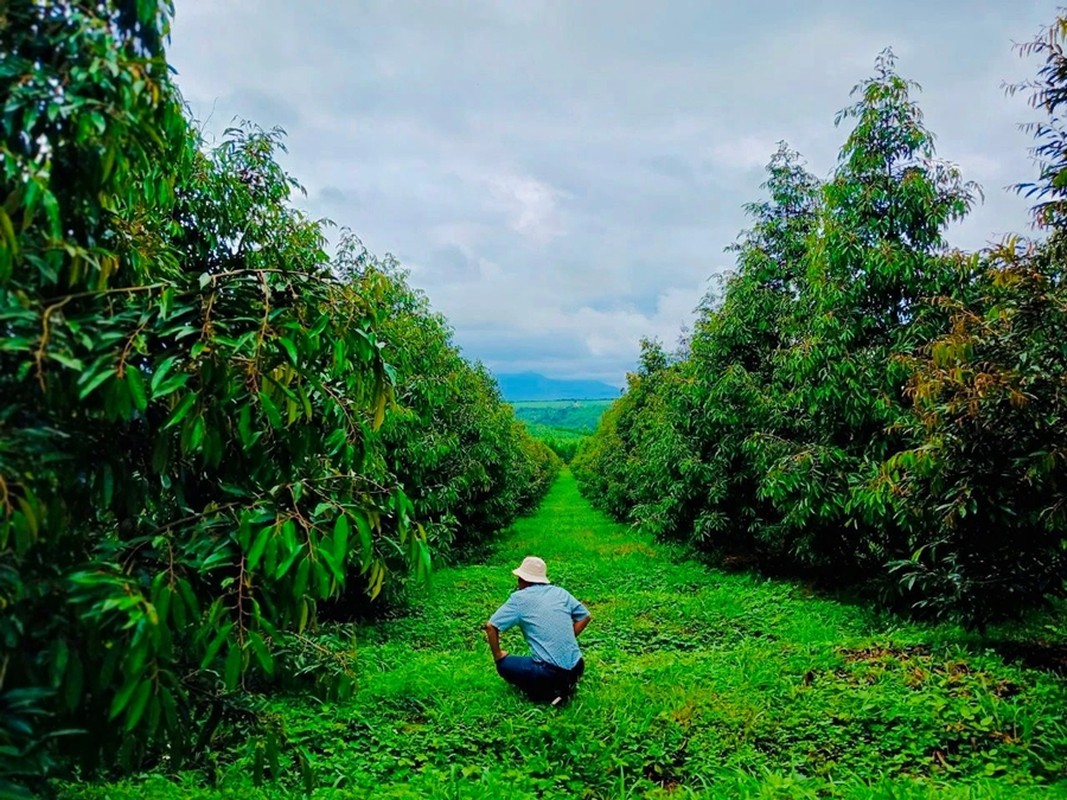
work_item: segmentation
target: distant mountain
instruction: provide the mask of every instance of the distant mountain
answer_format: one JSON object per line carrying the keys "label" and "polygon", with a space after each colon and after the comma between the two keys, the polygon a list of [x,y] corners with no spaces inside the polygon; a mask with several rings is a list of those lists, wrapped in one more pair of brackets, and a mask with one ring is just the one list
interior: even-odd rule
{"label": "distant mountain", "polygon": [[620,388],[599,381],[585,380],[564,380],[552,379],[537,373],[514,373],[496,375],[504,399],[511,402],[546,400],[597,399],[614,399],[620,395]]}

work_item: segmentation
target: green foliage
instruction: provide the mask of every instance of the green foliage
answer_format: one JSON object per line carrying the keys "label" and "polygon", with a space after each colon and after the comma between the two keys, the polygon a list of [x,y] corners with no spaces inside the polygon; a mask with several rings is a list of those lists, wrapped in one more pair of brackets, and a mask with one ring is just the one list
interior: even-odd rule
{"label": "green foliage", "polygon": [[[467,651],[481,648],[476,628],[504,591],[515,553],[502,554],[491,579],[471,566],[428,600],[424,614],[356,634],[377,645],[356,650],[344,627],[318,632],[322,604],[355,597],[359,605],[430,571],[431,555],[479,544],[537,502],[559,470],[559,458],[517,420],[487,371],[460,358],[449,329],[392,259],[375,259],[349,237],[331,264],[322,227],[291,206],[297,183],[278,166],[281,132],[240,125],[209,149],[186,117],[162,54],[171,9],[167,2],[9,0],[0,12],[0,199],[0,792],[27,795],[56,764],[130,772],[155,763],[175,772],[197,764],[245,793],[265,778],[308,792],[323,776],[340,791],[499,796],[520,780],[533,795],[626,794],[732,787],[739,794],[930,796],[958,778],[991,793],[1019,783],[1021,793],[1064,773],[1063,686],[964,647],[960,633],[877,635],[868,619],[786,589],[667,564],[653,549],[575,508],[566,484],[547,528],[521,527],[514,551],[545,554],[615,636],[590,636],[591,663],[620,689],[588,693],[599,736],[572,709],[551,718],[518,703]],[[852,576],[895,574],[914,604],[980,625],[1064,592],[1067,418],[1061,130],[1063,19],[1026,50],[1046,57],[1032,96],[1051,121],[1037,127],[1039,217],[1049,240],[970,257],[947,250],[944,228],[967,212],[978,190],[937,159],[908,84],[885,53],[840,120],[854,121],[832,180],[820,187],[785,146],[771,159],[767,202],[755,204],[721,301],[706,303],[688,349],[673,355],[645,341],[639,370],[573,459],[583,490],[602,507],[658,536],[691,536],[704,546]],[[268,691],[303,688],[318,700],[268,700]]]}
{"label": "green foliage", "polygon": [[735,552],[759,551],[765,556],[778,550],[773,532],[781,516],[758,494],[763,473],[757,459],[764,452],[753,447],[760,433],[777,427],[780,439],[793,426],[796,416],[788,413],[774,357],[792,342],[790,331],[799,315],[798,299],[807,293],[806,246],[817,224],[822,187],[805,169],[799,156],[782,143],[767,167],[767,201],[746,207],[755,224],[732,249],[737,255],[737,270],[725,283],[721,303],[706,302],[691,339],[691,356],[683,367],[692,377],[689,403],[675,417],[687,434],[698,460],[690,472],[691,496],[700,498],[700,510],[693,525],[696,538],[706,546],[726,547]]}
{"label": "green foliage", "polygon": [[531,431],[532,434],[546,445],[560,460],[563,464],[569,464],[573,459],[577,452],[580,443],[585,437],[577,436],[570,434],[560,435],[551,433],[547,436],[543,435],[538,436],[535,432]]}
{"label": "green foliage", "polygon": [[951,326],[908,362],[915,414],[908,424],[916,445],[893,455],[881,468],[881,490],[896,497],[912,522],[909,540],[913,553],[895,565],[907,586],[919,592],[921,606],[979,623],[1002,615],[1007,610],[1039,604],[1046,596],[1062,594],[1067,562],[1064,541],[1067,519],[1067,348],[1063,335],[1067,321],[1067,284],[1063,270],[1067,254],[1062,232],[1057,230],[1043,246],[1023,245],[1012,238],[989,254],[979,296],[966,302],[944,301],[951,314]]}
{"label": "green foliage", "polygon": [[40,730],[42,718],[46,716],[43,708],[51,698],[51,692],[47,689],[32,687],[5,691],[0,694],[0,798],[28,798],[33,797],[27,785],[35,782],[54,765],[46,746],[49,736]]}
{"label": "green foliage", "polygon": [[582,441],[594,433],[602,415],[611,404],[610,400],[574,400],[570,401],[526,401],[513,403],[516,417],[525,424],[531,434],[543,442],[565,463],[570,463],[575,456]]}
{"label": "green foliage", "polygon": [[784,394],[782,414],[800,421],[797,425],[765,428],[753,442],[756,461],[764,468],[758,494],[771,502],[781,519],[774,532],[778,551],[802,563],[873,572],[901,550],[892,510],[869,492],[867,481],[873,469],[902,445],[896,428],[909,412],[903,388],[908,376],[899,359],[913,353],[945,322],[937,307],[923,303],[925,297],[953,294],[970,279],[972,261],[945,252],[942,232],[949,222],[961,217],[972,203],[975,187],[962,181],[956,168],[934,160],[933,135],[922,126],[922,114],[909,95],[913,85],[895,74],[891,53],[879,57],[875,76],[856,87],[857,102],[839,114],[839,120],[857,120],[842,150],[837,173],[825,188],[817,235],[810,236],[805,253],[808,269],[797,312],[786,328],[790,342],[775,355],[775,376]]}
{"label": "green foliage", "polygon": [[[164,752],[170,769],[203,757],[216,733],[256,714],[249,691],[310,684],[324,696],[346,696],[355,686],[346,669],[312,669],[300,635],[315,625],[317,607],[353,585],[373,599],[395,574],[428,575],[431,545],[416,517],[460,519],[481,531],[504,524],[544,493],[557,461],[522,432],[485,372],[462,363],[453,349],[444,361],[416,364],[421,339],[401,336],[404,323],[430,317],[423,306],[409,312],[397,306],[400,280],[342,280],[326,254],[323,228],[288,202],[298,184],[276,163],[282,133],[245,126],[227,131],[221,145],[208,150],[185,115],[160,47],[168,29],[169,5],[151,2],[76,4],[14,0],[0,12],[2,193],[0,212],[0,554],[0,771],[24,784],[46,769],[56,748],[89,771],[99,765],[131,771]],[[445,381],[457,370],[478,395],[462,414],[399,436],[379,433],[395,402],[394,389]],[[425,429],[472,448],[485,479],[429,503],[433,475],[403,467]],[[412,378],[385,363],[386,335],[399,339],[394,359]],[[489,445],[463,438],[487,430]]]}
{"label": "green foliage", "polygon": [[561,431],[569,431],[581,435],[589,435],[595,432],[601,416],[611,404],[611,400],[570,400],[566,401],[528,401],[512,403],[517,418],[529,425],[539,425]]}
{"label": "green foliage", "polygon": [[[619,519],[632,520],[657,535],[688,537],[702,546],[768,566],[883,582],[891,603],[901,596],[916,609],[959,617],[972,626],[1011,616],[1064,592],[1067,466],[1064,319],[1063,243],[1057,213],[1064,147],[1056,120],[1036,128],[1043,167],[1040,194],[1052,198],[1035,212],[1054,231],[1047,242],[1020,247],[1014,239],[983,255],[967,255],[948,249],[943,231],[966,214],[980,193],[953,165],[937,160],[910,82],[899,76],[890,52],[880,55],[873,77],[859,84],[838,122],[853,121],[834,175],[824,187],[802,169],[798,156],[782,145],[768,166],[767,201],[746,208],[755,222],[735,247],[738,268],[725,282],[721,298],[707,299],[686,352],[674,361],[648,346],[625,395],[606,413],[596,435],[581,447],[573,467],[587,497]],[[1034,90],[1034,105],[1056,111],[1065,74],[1059,43],[1066,26],[1061,19],[1028,50],[1049,59]]]}
{"label": "green foliage", "polygon": [[[176,763],[197,753],[217,725],[229,695],[253,681],[274,677],[274,643],[313,620],[315,603],[338,592],[349,570],[366,574],[375,592],[384,577],[382,518],[397,520],[387,546],[400,548],[414,562],[423,543],[409,521],[410,503],[396,483],[365,474],[366,455],[390,394],[375,334],[375,297],[360,295],[331,278],[319,228],[286,204],[293,185],[274,160],[278,134],[235,129],[221,146],[207,154],[183,115],[162,60],[131,55],[112,31],[122,10],[73,11],[70,18],[49,4],[30,4],[10,11],[5,35],[29,81],[11,73],[5,132],[6,215],[20,221],[2,288],[4,425],[1,470],[5,513],[0,525],[3,562],[16,573],[0,628],[10,655],[6,683],[52,688],[58,717],[85,734],[69,740],[84,761],[135,766],[151,748],[166,747]],[[59,96],[33,63],[41,28],[58,36],[51,65],[65,89]],[[137,28],[161,24],[154,7]]]}
{"label": "green foliage", "polygon": [[438,554],[445,555],[451,546],[464,547],[479,544],[486,536],[509,525],[518,514],[532,509],[555,479],[560,463],[548,447],[530,436],[501,397],[494,378],[482,365],[465,362],[452,339],[452,332],[443,317],[432,312],[425,296],[407,285],[407,275],[393,259],[378,260],[371,256],[354,237],[347,236],[342,242],[338,261],[343,275],[360,291],[378,293],[384,316],[380,330],[390,344],[385,350],[397,376],[397,412],[387,419],[382,432],[389,472],[409,488],[418,516],[427,527],[429,540]]}
{"label": "green foliage", "polygon": [[[318,702],[306,697],[278,698],[270,708],[279,725],[305,750],[317,777],[316,798],[848,798],[868,800],[1063,797],[1067,750],[1063,678],[1006,661],[975,637],[949,625],[900,625],[853,606],[814,596],[801,586],[710,570],[626,526],[613,524],[582,501],[566,471],[534,517],[522,519],[486,564],[438,570],[432,594],[413,613],[356,630],[354,656],[361,679],[356,703]],[[480,628],[514,585],[510,569],[527,552],[545,556],[551,577],[588,604],[594,619],[580,639],[588,667],[573,704],[561,709],[531,705],[497,677]],[[299,765],[285,754],[280,759],[281,785],[256,789],[251,782],[255,756],[242,747],[220,756],[213,789],[203,773],[187,772],[173,782],[157,779],[62,787],[61,799],[284,797],[301,789]],[[326,647],[344,641],[347,626],[313,636]],[[521,634],[509,630],[504,647],[522,653]],[[1011,634],[1032,637],[1042,624],[1035,618],[1030,629]]]}
{"label": "green foliage", "polygon": [[1039,170],[1038,180],[1031,182],[1021,182],[1014,188],[1026,196],[1040,200],[1033,209],[1035,220],[1039,226],[1062,230],[1067,223],[1067,136],[1060,112],[1067,101],[1067,57],[1062,48],[1067,35],[1067,17],[1061,12],[1053,22],[1032,40],[1016,45],[1017,51],[1024,57],[1038,56],[1044,59],[1044,63],[1038,71],[1036,79],[1009,85],[1006,90],[1011,95],[1028,91],[1030,106],[1045,112],[1045,119],[1023,124],[1023,129],[1032,134],[1039,142],[1031,150]]}
{"label": "green foliage", "polygon": [[624,518],[630,506],[628,501],[631,484],[624,469],[628,458],[628,451],[618,431],[619,418],[632,415],[631,409],[635,406],[635,397],[627,392],[603,414],[595,435],[582,442],[571,462],[572,469],[584,492],[599,507],[618,519]]}
{"label": "green foliage", "polygon": [[744,445],[773,420],[779,425],[788,420],[775,393],[773,356],[788,339],[786,331],[796,313],[797,298],[805,282],[804,256],[807,238],[815,224],[819,183],[803,169],[798,156],[782,143],[767,169],[769,201],[747,207],[755,222],[733,249],[738,253],[738,269],[724,281],[721,297],[706,297],[685,356],[673,364],[656,344],[644,343],[641,369],[631,377],[627,393],[609,413],[612,426],[604,425],[575,461],[575,472],[587,494],[618,517],[627,517],[660,536],[691,536],[704,546],[737,552],[755,549],[774,519],[772,510],[756,496],[761,474]]}

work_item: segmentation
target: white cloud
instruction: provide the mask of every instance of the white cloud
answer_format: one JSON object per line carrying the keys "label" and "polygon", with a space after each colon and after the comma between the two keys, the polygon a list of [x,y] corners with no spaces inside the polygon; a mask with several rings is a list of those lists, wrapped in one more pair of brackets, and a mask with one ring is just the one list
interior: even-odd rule
{"label": "white cloud", "polygon": [[843,0],[761,4],[636,0],[473,2],[461,4],[271,0],[179,0],[170,56],[184,94],[217,133],[237,115],[289,129],[286,165],[308,189],[307,208],[352,228],[375,253],[393,252],[412,269],[413,280],[449,318],[466,353],[500,369],[536,369],[562,377],[589,376],[620,383],[635,363],[639,337],[653,335],[671,347],[745,221],[742,206],[759,198],[760,169],[783,138],[807,157],[813,173],[828,175],[846,133],[831,122],[883,47],[893,45],[903,74],[918,79],[926,91],[918,98],[938,139],[939,153],[985,185],[987,202],[950,233],[954,244],[973,248],[1026,225],[1026,202],[1000,189],[1033,174],[1017,122],[1035,117],[1021,98],[1005,99],[1000,82],[1024,78],[1036,68],[1011,54],[1009,41],[1026,39],[1055,14],[1055,0],[900,0],[892,4]]}
{"label": "white cloud", "polygon": [[486,177],[486,183],[494,197],[506,211],[510,228],[538,244],[544,244],[562,234],[562,225],[557,205],[558,192],[548,185],[529,176],[510,174],[497,174]]}
{"label": "white cloud", "polygon": [[960,167],[965,179],[985,182],[1003,179],[1005,175],[1004,164],[1001,160],[988,154],[973,151],[957,154],[954,160]]}
{"label": "white cloud", "polygon": [[717,143],[711,150],[711,160],[716,167],[729,170],[750,170],[763,168],[777,148],[776,143],[765,137],[755,136],[745,136]]}

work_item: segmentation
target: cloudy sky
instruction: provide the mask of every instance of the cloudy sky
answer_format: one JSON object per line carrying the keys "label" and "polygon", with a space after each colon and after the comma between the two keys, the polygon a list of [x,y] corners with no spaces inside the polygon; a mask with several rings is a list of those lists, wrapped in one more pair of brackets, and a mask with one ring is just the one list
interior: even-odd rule
{"label": "cloudy sky", "polygon": [[732,264],[725,250],[746,222],[740,206],[758,198],[763,166],[783,138],[803,154],[816,175],[829,176],[847,131],[834,128],[833,119],[883,47],[894,47],[901,72],[924,86],[920,101],[943,157],[956,162],[986,190],[986,203],[950,234],[953,244],[973,249],[1027,226],[1026,203],[1003,188],[1034,173],[1017,123],[1034,117],[1022,99],[1006,99],[1001,85],[1035,73],[1010,47],[1052,21],[1058,0],[576,0],[356,1],[346,0],[178,0],[169,57],[184,95],[209,132],[219,132],[237,117],[287,129],[289,152],[282,162],[309,190],[300,203],[312,214],[352,228],[375,254],[394,253],[453,325],[464,352],[499,372],[534,370],[559,378],[584,377],[622,384],[644,335],[673,343],[714,276]]}

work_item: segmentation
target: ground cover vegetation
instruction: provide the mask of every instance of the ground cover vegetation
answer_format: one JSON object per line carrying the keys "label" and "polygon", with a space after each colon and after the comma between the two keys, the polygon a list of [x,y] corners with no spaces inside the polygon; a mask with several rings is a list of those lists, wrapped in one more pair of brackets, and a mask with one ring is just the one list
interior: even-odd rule
{"label": "ground cover vegetation", "polygon": [[662,537],[685,540],[737,563],[820,577],[828,582],[861,581],[879,590],[882,603],[936,617],[952,617],[978,628],[1063,596],[1067,564],[1067,284],[1065,280],[1067,143],[1060,116],[1067,96],[1066,18],[1060,17],[1022,52],[1042,62],[1036,79],[1008,91],[1026,93],[1045,120],[1032,126],[1039,178],[1018,188],[1036,199],[1037,239],[1014,236],[981,253],[963,253],[948,246],[945,231],[980,199],[980,190],[949,163],[938,159],[915,97],[918,88],[899,74],[891,52],[880,55],[873,76],[859,84],[836,122],[848,130],[835,171],[825,182],[808,173],[800,156],[783,143],[768,163],[765,199],[747,207],[753,226],[735,244],[736,268],[706,300],[685,346],[670,354],[657,342],[646,342],[625,394],[606,413],[596,434],[581,446],[572,464],[584,492],[597,506]]}
{"label": "ground cover vegetation", "polygon": [[[411,612],[370,626],[324,626],[316,641],[350,660],[360,686],[354,702],[319,701],[303,693],[274,697],[269,709],[305,752],[318,782],[312,796],[324,800],[347,798],[849,798],[871,800],[992,800],[1067,797],[1067,690],[1061,677],[1004,657],[1010,636],[1021,645],[1053,624],[1063,639],[1062,618],[1033,619],[1028,627],[991,628],[986,638],[954,624],[907,623],[863,605],[840,602],[796,583],[712,569],[686,556],[688,549],[612,521],[581,498],[572,474],[564,472],[535,515],[520,520],[483,563],[437,569],[427,595]],[[497,677],[481,629],[486,619],[515,586],[510,571],[528,552],[544,555],[552,579],[584,600],[593,620],[580,639],[588,667],[575,699],[563,709],[531,704]],[[61,800],[209,800],[239,796],[248,800],[289,797],[302,789],[298,766],[289,755],[258,764],[254,745],[241,743],[218,755],[212,770],[59,787]],[[506,650],[522,652],[521,634],[510,630],[501,641]],[[279,779],[255,786],[256,770]]]}
{"label": "ground cover vegetation", "polygon": [[309,219],[289,202],[299,185],[277,165],[282,133],[241,125],[208,147],[187,115],[163,55],[170,3],[11,1],[0,7],[0,148],[3,187],[0,200],[0,795],[27,795],[50,769],[130,771],[154,765],[171,770],[208,758],[222,736],[250,737],[273,759],[283,738],[258,711],[255,699],[265,691],[308,687],[320,696],[347,697],[355,688],[352,673],[309,637],[325,604],[333,615],[364,613],[372,598],[429,575],[431,555],[488,535],[537,502],[559,468],[558,458],[524,431],[483,368],[462,360],[448,330],[390,260],[374,260],[349,239],[331,260],[322,223]]}

